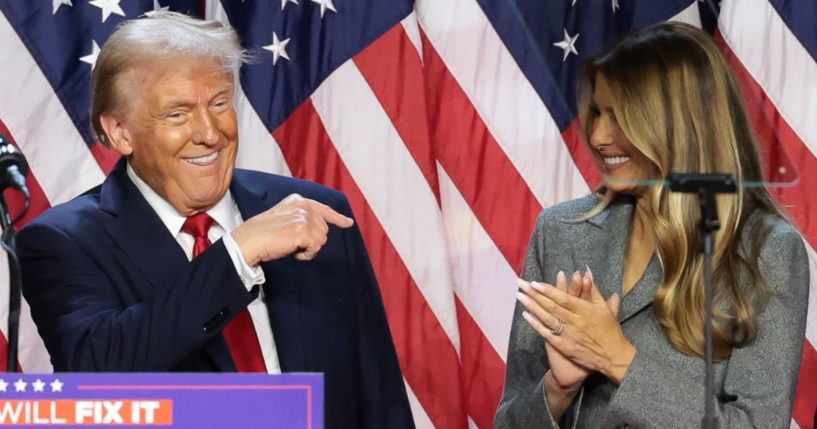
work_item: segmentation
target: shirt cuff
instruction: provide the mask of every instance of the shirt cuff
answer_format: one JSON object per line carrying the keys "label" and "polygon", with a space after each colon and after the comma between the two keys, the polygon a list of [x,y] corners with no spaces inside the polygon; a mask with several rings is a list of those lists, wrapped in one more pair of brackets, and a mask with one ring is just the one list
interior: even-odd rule
{"label": "shirt cuff", "polygon": [[254,285],[263,284],[265,281],[265,276],[263,271],[260,266],[250,267],[244,259],[240,248],[232,237],[230,233],[226,233],[222,238],[226,249],[241,280],[248,291],[252,289]]}

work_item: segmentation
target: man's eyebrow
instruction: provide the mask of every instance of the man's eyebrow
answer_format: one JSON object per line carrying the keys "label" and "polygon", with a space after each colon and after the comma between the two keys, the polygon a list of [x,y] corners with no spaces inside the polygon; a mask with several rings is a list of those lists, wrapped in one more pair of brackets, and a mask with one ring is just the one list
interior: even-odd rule
{"label": "man's eyebrow", "polygon": [[162,105],[160,110],[170,110],[181,107],[191,107],[196,103],[191,100],[179,99],[178,100],[174,100]]}
{"label": "man's eyebrow", "polygon": [[[181,107],[193,107],[196,103],[194,99],[188,99],[181,98],[179,99],[171,100],[165,104],[161,105],[160,109],[164,111],[173,109]],[[211,98],[212,99],[216,98],[226,93],[231,95],[233,86],[232,84],[225,84],[215,92]]]}

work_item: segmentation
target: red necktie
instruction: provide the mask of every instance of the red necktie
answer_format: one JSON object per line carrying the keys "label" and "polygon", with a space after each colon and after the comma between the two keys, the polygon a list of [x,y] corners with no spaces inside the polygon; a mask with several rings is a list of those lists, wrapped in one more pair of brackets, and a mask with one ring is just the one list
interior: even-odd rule
{"label": "red necktie", "polygon": [[[245,308],[223,329],[223,334],[238,372],[267,372],[261,350],[249,311]],[[194,236],[193,259],[208,248],[211,244],[207,236],[208,231],[215,221],[207,213],[203,212],[187,218],[181,230]]]}

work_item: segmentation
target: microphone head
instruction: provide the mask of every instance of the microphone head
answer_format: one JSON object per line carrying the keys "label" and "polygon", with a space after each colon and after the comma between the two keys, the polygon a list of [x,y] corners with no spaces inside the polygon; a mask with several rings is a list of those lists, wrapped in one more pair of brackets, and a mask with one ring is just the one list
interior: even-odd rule
{"label": "microphone head", "polygon": [[4,135],[0,133],[0,171],[5,171],[9,166],[13,165],[17,166],[20,172],[24,177],[28,172],[28,165],[26,160],[22,153],[12,144],[9,141]]}

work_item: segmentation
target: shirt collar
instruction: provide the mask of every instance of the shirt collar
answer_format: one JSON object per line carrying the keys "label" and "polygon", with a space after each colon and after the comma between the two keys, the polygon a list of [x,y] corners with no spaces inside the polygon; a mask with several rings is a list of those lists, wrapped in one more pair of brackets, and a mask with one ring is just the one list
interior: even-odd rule
{"label": "shirt collar", "polygon": [[[187,217],[181,215],[173,206],[157,193],[145,182],[138,175],[128,162],[126,169],[129,177],[151,207],[160,218],[163,223],[174,237],[178,235]],[[238,226],[233,212],[234,203],[229,189],[222,198],[211,208],[207,212],[225,231],[230,232]]]}

